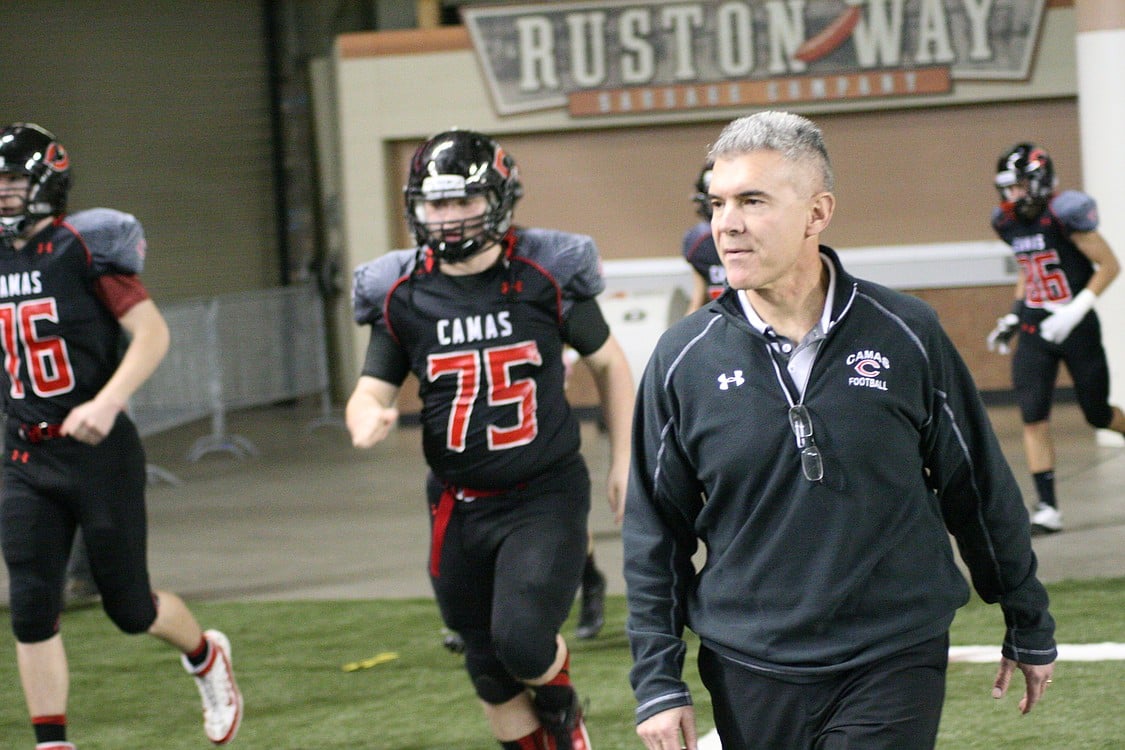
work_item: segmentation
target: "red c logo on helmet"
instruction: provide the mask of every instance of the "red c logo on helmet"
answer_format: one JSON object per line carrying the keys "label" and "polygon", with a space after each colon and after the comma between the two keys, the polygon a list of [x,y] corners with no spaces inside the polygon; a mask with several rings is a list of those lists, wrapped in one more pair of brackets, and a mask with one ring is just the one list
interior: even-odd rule
{"label": "red c logo on helmet", "polygon": [[506,162],[506,155],[503,149],[499,147],[497,147],[495,152],[493,165],[499,174],[505,178],[509,177],[510,171]]}
{"label": "red c logo on helmet", "polygon": [[57,172],[65,171],[69,166],[69,156],[65,149],[58,143],[52,142],[48,146],[45,156],[45,162],[51,169]]}
{"label": "red c logo on helmet", "polygon": [[1046,161],[1047,154],[1042,148],[1035,148],[1029,153],[1028,160],[1028,168],[1033,169],[1041,167]]}

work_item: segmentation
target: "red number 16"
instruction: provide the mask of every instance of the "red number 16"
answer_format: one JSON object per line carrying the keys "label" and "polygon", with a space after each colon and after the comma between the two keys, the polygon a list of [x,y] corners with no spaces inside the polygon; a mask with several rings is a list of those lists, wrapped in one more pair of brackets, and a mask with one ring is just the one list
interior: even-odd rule
{"label": "red number 16", "polygon": [[15,303],[0,304],[0,341],[4,354],[4,367],[10,379],[10,396],[14,399],[25,398],[24,386],[19,376],[22,354],[28,365],[28,374],[34,393],[41,397],[51,397],[66,393],[74,389],[75,379],[65,340],[57,336],[39,336],[36,327],[37,321],[59,322],[55,298],[45,298]]}

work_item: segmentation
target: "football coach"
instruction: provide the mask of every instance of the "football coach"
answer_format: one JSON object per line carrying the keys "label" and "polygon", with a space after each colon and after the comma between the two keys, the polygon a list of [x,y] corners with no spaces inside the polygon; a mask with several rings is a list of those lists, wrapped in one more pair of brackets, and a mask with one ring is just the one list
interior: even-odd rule
{"label": "football coach", "polygon": [[[1057,653],[1046,591],[1037,576],[1027,511],[968,370],[928,305],[915,298],[848,275],[835,251],[819,242],[836,208],[832,169],[820,129],[806,118],[783,112],[761,112],[730,122],[710,149],[712,231],[730,286],[720,297],[674,325],[662,336],[641,380],[634,417],[633,458],[622,533],[638,733],[648,750],[697,750],[692,698],[682,678],[685,626],[700,636],[698,664],[724,750],[757,748],[897,750],[934,747],[944,698],[950,623],[971,594],[948,541],[952,533],[979,596],[1002,607],[1006,627],[992,696],[1003,696],[1016,669],[1024,674],[1026,691],[1018,706],[1025,714],[1045,695]],[[692,561],[701,542],[707,559],[698,571]]]}

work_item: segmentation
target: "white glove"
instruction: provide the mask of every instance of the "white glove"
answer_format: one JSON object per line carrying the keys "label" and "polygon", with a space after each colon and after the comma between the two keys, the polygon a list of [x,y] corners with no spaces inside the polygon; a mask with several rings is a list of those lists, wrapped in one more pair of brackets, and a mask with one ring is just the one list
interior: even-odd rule
{"label": "white glove", "polygon": [[1042,321],[1039,327],[1040,336],[1047,341],[1058,344],[1063,342],[1070,334],[1073,329],[1087,314],[1092,309],[1097,296],[1090,289],[1084,289],[1068,303],[1061,307]]}
{"label": "white glove", "polygon": [[997,319],[997,325],[987,337],[987,345],[989,350],[1005,355],[1010,353],[1009,343],[1018,331],[1019,317],[1013,313],[1009,313]]}

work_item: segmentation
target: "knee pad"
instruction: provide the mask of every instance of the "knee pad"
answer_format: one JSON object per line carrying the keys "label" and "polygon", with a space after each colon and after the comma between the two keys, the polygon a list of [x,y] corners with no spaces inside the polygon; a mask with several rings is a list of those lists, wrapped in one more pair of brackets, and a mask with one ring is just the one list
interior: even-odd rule
{"label": "knee pad", "polygon": [[1107,404],[1094,406],[1079,405],[1082,406],[1085,418],[1088,424],[1097,429],[1107,429],[1112,422],[1113,418],[1113,411],[1111,406]]}
{"label": "knee pad", "polygon": [[507,675],[500,679],[493,675],[485,674],[471,678],[476,693],[481,700],[492,705],[501,705],[511,700],[524,691],[525,686]]}
{"label": "knee pad", "polygon": [[530,622],[493,632],[494,649],[500,661],[510,673],[520,680],[532,680],[541,676],[550,668],[556,658],[557,650],[556,632],[534,627]]}
{"label": "knee pad", "polygon": [[132,601],[103,595],[103,607],[107,615],[116,626],[123,632],[131,635],[146,633],[155,621],[157,614],[155,602],[151,596],[145,598],[139,601]]}
{"label": "knee pad", "polygon": [[10,566],[10,615],[12,631],[17,641],[23,643],[36,643],[47,640],[59,631],[59,619],[63,607],[62,603],[61,586],[52,586],[43,578],[35,575],[23,567]]}
{"label": "knee pad", "polygon": [[14,606],[11,621],[12,632],[19,643],[38,643],[49,639],[58,633],[58,616],[53,617],[47,616],[26,616],[18,615]]}
{"label": "knee pad", "polygon": [[507,702],[521,693],[527,687],[511,675],[495,655],[485,636],[484,643],[468,634],[462,633],[465,640],[465,666],[478,697],[485,702],[494,705],[499,705]]}

